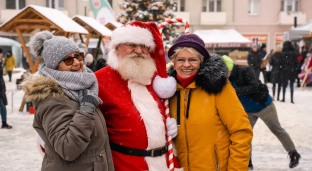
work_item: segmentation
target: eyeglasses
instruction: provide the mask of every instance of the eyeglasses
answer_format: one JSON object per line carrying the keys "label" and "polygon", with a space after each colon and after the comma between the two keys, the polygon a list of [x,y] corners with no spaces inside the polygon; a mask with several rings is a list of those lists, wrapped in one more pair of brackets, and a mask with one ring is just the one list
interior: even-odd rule
{"label": "eyeglasses", "polygon": [[84,54],[82,53],[78,53],[78,52],[73,55],[75,56],[70,56],[64,57],[66,58],[62,60],[65,64],[65,65],[69,66],[73,64],[74,63],[74,59],[77,59],[79,62],[83,60],[84,58]]}
{"label": "eyeglasses", "polygon": [[143,44],[128,43],[123,43],[128,46],[133,50],[135,50],[138,46],[144,51],[148,51],[149,49],[149,47]]}
{"label": "eyeglasses", "polygon": [[187,60],[188,62],[188,63],[192,64],[196,64],[200,62],[200,59],[198,58],[187,58],[189,59],[181,58],[176,58],[177,65],[178,64],[184,64]]}

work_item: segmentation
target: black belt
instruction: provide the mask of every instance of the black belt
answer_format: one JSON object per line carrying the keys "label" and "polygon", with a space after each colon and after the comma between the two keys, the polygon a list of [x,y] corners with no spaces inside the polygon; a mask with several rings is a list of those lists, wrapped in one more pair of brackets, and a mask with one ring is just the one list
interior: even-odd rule
{"label": "black belt", "polygon": [[110,146],[112,150],[125,154],[129,155],[138,156],[145,156],[154,157],[161,156],[167,152],[168,151],[168,147],[166,143],[166,145],[162,147],[149,150],[144,150],[132,148],[120,145],[113,142],[110,142]]}

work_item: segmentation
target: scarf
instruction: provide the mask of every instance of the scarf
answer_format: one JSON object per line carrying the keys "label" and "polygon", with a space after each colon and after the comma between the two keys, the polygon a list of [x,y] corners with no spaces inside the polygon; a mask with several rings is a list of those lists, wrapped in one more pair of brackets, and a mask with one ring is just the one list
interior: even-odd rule
{"label": "scarf", "polygon": [[79,98],[78,95],[80,90],[88,89],[89,90],[95,95],[97,96],[98,94],[98,85],[97,80],[94,73],[89,69],[87,67],[83,66],[84,68],[83,72],[82,72],[60,71],[48,68],[45,64],[44,64],[40,66],[39,71],[40,74],[50,78],[56,81],[59,85],[65,94],[72,100],[79,102]]}
{"label": "scarf", "polygon": [[194,81],[195,77],[197,74],[197,72],[192,75],[186,78],[184,78],[180,77],[177,73],[177,78],[179,81],[182,87],[185,88]]}

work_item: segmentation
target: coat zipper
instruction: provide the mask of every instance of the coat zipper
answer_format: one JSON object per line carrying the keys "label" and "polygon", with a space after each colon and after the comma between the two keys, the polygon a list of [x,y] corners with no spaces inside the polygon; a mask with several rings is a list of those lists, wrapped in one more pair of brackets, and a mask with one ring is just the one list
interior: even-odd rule
{"label": "coat zipper", "polygon": [[217,148],[215,144],[214,147],[214,153],[215,159],[216,171],[220,171],[220,169],[218,159]]}
{"label": "coat zipper", "polygon": [[190,166],[189,153],[189,147],[188,143],[187,130],[186,122],[187,104],[189,93],[189,89],[187,89],[185,90],[184,101],[184,110],[185,108],[184,115],[184,121],[185,133],[185,137],[187,154],[188,170],[190,170]]}

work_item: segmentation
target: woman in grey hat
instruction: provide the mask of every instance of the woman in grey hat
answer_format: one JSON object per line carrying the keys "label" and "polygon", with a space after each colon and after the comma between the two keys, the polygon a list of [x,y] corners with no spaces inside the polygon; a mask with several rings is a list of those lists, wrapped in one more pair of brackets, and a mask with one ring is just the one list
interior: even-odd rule
{"label": "woman in grey hat", "polygon": [[98,97],[98,84],[95,76],[92,71],[86,68],[83,64],[84,55],[80,53],[77,45],[72,41],[64,37],[53,36],[53,34],[47,31],[43,31],[35,34],[30,41],[30,47],[31,51],[36,57],[40,57],[43,62],[39,68],[38,74],[27,78],[23,83],[23,87],[27,101],[32,101],[36,111],[34,119],[33,126],[44,143],[45,154],[42,164],[42,171],[114,171],[105,120],[97,106],[102,102]]}
{"label": "woman in grey hat", "polygon": [[205,47],[204,41],[194,34],[190,34],[180,36],[169,50],[168,54],[174,65],[174,71],[170,74],[175,77],[177,81],[177,92],[170,100],[170,112],[172,117],[176,119],[178,127],[178,134],[175,140],[175,146],[177,150],[179,162],[184,171],[209,171],[216,170],[220,171],[235,170],[248,170],[248,165],[250,148],[250,144],[252,137],[252,130],[246,114],[241,104],[236,95],[235,91],[227,79],[227,68],[221,57],[215,54],[209,54]]}

